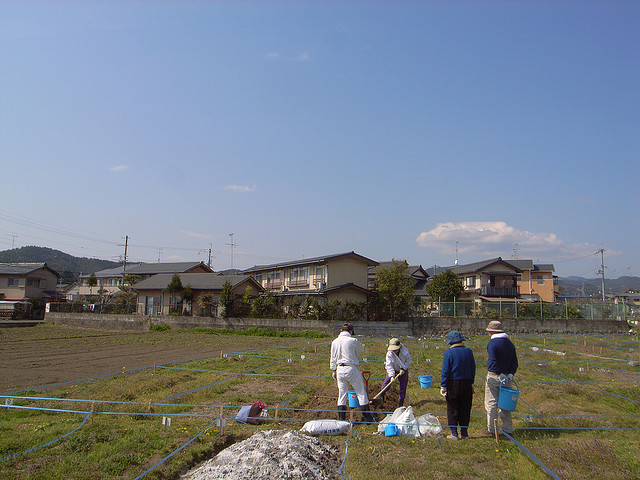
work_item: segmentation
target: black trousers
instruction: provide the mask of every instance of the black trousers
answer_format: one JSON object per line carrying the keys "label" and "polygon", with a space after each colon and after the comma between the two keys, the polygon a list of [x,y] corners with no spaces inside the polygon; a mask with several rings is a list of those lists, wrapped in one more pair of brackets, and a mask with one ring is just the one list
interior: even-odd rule
{"label": "black trousers", "polygon": [[447,409],[447,416],[448,424],[452,427],[460,426],[465,428],[469,426],[473,392],[473,379],[467,380],[449,380],[447,383],[447,393],[446,397]]}

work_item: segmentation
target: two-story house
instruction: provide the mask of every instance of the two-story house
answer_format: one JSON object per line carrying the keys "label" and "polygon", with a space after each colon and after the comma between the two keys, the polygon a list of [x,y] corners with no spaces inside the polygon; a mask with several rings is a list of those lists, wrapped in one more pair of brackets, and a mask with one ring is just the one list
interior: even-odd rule
{"label": "two-story house", "polygon": [[534,264],[532,260],[506,260],[499,257],[469,264],[434,268],[434,275],[449,269],[455,273],[463,284],[464,292],[459,300],[473,300],[477,302],[499,300],[539,301],[552,302],[556,301],[558,290],[557,277],[553,276],[554,268],[553,264]]}
{"label": "two-story house", "polygon": [[0,263],[0,300],[13,300],[20,301],[33,299],[46,302],[57,299],[58,295],[56,288],[60,275],[45,263]]}
{"label": "two-story house", "polygon": [[534,301],[552,302],[556,302],[559,291],[558,277],[554,275],[554,264],[534,264],[532,260],[508,260],[509,263],[519,268],[521,272],[517,279],[518,292],[522,298]]}
{"label": "two-story house", "polygon": [[315,296],[321,301],[325,300],[331,302],[335,300],[359,303],[365,302],[368,296],[372,294],[368,287],[368,267],[377,266],[377,262],[351,251],[349,252],[266,265],[257,266],[244,270],[243,273],[250,275],[267,291],[274,293],[278,297],[282,297],[298,295],[309,296]]}

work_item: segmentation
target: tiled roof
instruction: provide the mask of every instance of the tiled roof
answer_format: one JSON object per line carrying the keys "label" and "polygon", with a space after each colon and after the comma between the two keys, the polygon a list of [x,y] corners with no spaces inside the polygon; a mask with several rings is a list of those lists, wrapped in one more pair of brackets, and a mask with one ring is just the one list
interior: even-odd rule
{"label": "tiled roof", "polygon": [[245,273],[251,273],[253,272],[267,270],[283,268],[291,266],[300,265],[319,263],[343,257],[351,256],[361,260],[371,266],[379,265],[378,263],[352,251],[343,253],[324,256],[307,258],[299,260],[285,262],[267,265],[258,265],[242,271]]}
{"label": "tiled roof", "polygon": [[59,274],[48,266],[47,263],[0,263],[0,274],[7,275],[25,275],[38,270],[42,269],[46,269],[58,276],[60,276]]}
{"label": "tiled roof", "polygon": [[[185,288],[188,284],[193,290],[221,290],[228,279],[234,287],[239,284],[247,280],[255,282],[249,275],[237,275],[221,276],[214,273],[179,273],[180,281]],[[152,290],[165,289],[172,280],[173,273],[168,274],[158,274],[136,283],[132,288],[135,290]]]}

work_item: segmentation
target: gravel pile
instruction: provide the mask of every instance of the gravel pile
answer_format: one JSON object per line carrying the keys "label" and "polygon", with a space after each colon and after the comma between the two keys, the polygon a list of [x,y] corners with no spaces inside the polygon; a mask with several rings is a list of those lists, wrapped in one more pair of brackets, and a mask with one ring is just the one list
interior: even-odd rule
{"label": "gravel pile", "polygon": [[222,451],[215,457],[187,473],[181,480],[213,480],[217,479],[234,480],[248,479],[257,480],[275,479],[286,480],[327,479],[331,480],[339,479],[338,469],[341,461],[337,448],[323,443],[317,439],[298,432],[285,430],[258,431],[249,438]]}

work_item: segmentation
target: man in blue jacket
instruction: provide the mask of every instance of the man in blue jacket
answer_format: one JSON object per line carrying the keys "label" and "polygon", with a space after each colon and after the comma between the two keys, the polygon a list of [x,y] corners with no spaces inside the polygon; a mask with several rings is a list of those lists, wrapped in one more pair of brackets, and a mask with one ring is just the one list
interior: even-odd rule
{"label": "man in blue jacket", "polygon": [[[494,422],[498,417],[498,405],[501,382],[509,389],[518,366],[518,362],[515,347],[504,331],[502,323],[495,320],[490,322],[486,330],[491,336],[487,346],[488,356],[487,375],[485,389],[485,408],[487,412],[487,419],[488,427],[487,435],[494,435]],[[500,409],[499,416],[502,423],[502,430],[509,434],[513,434],[512,412]]]}
{"label": "man in blue jacket", "polygon": [[[447,406],[447,418],[451,433],[447,438],[455,440],[468,438],[468,426],[469,426],[473,392],[473,384],[476,371],[476,365],[473,353],[470,348],[463,345],[464,338],[460,332],[455,330],[448,333],[447,344],[451,347],[444,352],[441,374],[441,394],[445,397]],[[460,424],[460,438],[457,429]]]}

